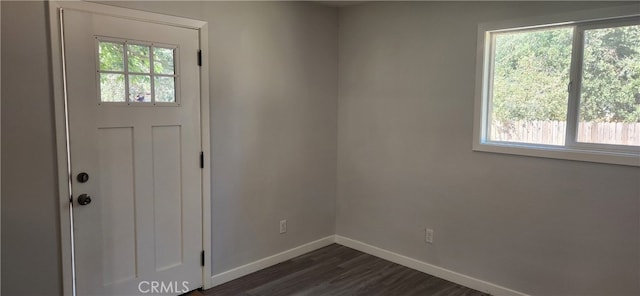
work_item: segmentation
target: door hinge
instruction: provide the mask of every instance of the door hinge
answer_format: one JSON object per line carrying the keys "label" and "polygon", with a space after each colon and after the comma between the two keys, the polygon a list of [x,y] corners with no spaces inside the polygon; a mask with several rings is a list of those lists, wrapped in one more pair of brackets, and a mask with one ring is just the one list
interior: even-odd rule
{"label": "door hinge", "polygon": [[200,50],[198,50],[197,55],[197,62],[198,66],[202,66],[202,51]]}
{"label": "door hinge", "polygon": [[204,168],[204,155],[202,151],[201,150],[200,157],[200,168]]}
{"label": "door hinge", "polygon": [[201,252],[201,266],[205,266],[205,252],[203,249]]}

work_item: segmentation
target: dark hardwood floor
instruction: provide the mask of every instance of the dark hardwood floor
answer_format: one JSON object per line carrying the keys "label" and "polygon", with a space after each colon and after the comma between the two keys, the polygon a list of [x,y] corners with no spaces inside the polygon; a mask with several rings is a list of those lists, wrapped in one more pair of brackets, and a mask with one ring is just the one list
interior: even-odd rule
{"label": "dark hardwood floor", "polygon": [[330,295],[341,296],[364,295],[368,296],[379,295],[390,295],[407,296],[414,295],[453,296],[478,296],[486,294],[402,266],[337,244],[334,244],[320,249],[251,274],[208,290],[193,293],[193,295],[218,296],[237,295],[249,296]]}

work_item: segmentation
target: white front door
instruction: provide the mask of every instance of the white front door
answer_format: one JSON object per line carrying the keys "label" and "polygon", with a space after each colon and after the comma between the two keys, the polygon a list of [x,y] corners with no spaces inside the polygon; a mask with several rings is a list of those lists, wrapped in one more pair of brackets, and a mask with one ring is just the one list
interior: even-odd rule
{"label": "white front door", "polygon": [[75,243],[75,275],[78,295],[180,294],[202,286],[201,252],[202,248],[202,211],[200,153],[201,149],[198,52],[199,36],[196,30],[112,16],[65,9],[63,13],[63,23],[69,126],[69,140],[73,202],[73,231]]}

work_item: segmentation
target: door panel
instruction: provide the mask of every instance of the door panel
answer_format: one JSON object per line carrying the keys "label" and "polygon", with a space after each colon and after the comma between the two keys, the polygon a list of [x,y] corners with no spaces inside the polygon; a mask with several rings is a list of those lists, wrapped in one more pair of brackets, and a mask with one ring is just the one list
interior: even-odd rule
{"label": "door panel", "polygon": [[[199,263],[202,246],[201,171],[199,165],[201,146],[200,123],[199,72],[196,56],[199,42],[196,30],[65,9],[63,22],[66,69],[72,180],[79,172],[87,172],[90,177],[84,184],[73,180],[72,188],[74,199],[83,193],[90,195],[92,200],[87,206],[73,202],[77,295],[128,295],[141,294],[140,287],[148,291],[151,286],[143,282],[161,282],[165,284],[164,294],[179,294],[202,286],[202,268]],[[122,43],[175,48],[175,88],[177,103],[169,104],[100,102],[98,40],[114,40]],[[148,76],[155,75],[152,69]]]}
{"label": "door panel", "polygon": [[[134,166],[133,139],[133,127],[125,128],[98,128],[98,153],[100,173],[99,186],[99,195],[93,194],[93,202],[100,200],[100,215],[102,219],[101,224],[103,259],[104,266],[103,283],[108,285],[133,279],[137,277],[136,254]],[[77,223],[86,223],[79,219]]]}
{"label": "door panel", "polygon": [[181,240],[182,226],[181,199],[174,198],[181,195],[182,188],[181,155],[181,131],[180,126],[152,126],[153,149],[152,153],[153,163],[154,204],[155,238],[156,251],[155,258],[155,269],[158,271],[167,269],[182,263],[182,247]]}

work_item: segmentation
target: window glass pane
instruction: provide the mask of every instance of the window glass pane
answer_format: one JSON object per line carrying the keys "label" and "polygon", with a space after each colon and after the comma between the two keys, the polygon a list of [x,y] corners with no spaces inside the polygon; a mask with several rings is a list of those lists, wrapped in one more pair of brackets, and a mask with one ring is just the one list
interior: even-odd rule
{"label": "window glass pane", "polygon": [[150,60],[149,47],[147,46],[127,44],[128,72],[145,73],[150,73]]}
{"label": "window glass pane", "polygon": [[581,142],[624,145],[640,146],[640,25],[586,30],[584,34],[584,54],[582,68],[582,77],[577,141]]}
{"label": "window glass pane", "polygon": [[164,77],[160,76],[155,78],[154,86],[155,88],[155,98],[156,102],[175,102],[175,77]]}
{"label": "window glass pane", "polygon": [[129,75],[129,100],[132,102],[151,102],[151,81],[149,75]]}
{"label": "window glass pane", "polygon": [[100,73],[100,97],[102,102],[125,102],[125,89],[124,74],[120,74]]}
{"label": "window glass pane", "polygon": [[124,63],[123,44],[116,43],[110,42],[105,42],[99,41],[99,58],[100,70],[107,71],[124,71]]}
{"label": "window glass pane", "polygon": [[569,81],[573,29],[568,27],[514,32],[495,33],[492,89],[489,113],[488,138],[493,141],[499,141],[557,145],[564,145],[566,126],[568,95],[567,88]]}
{"label": "window glass pane", "polygon": [[168,48],[154,48],[154,72],[160,74],[174,74],[174,49]]}

